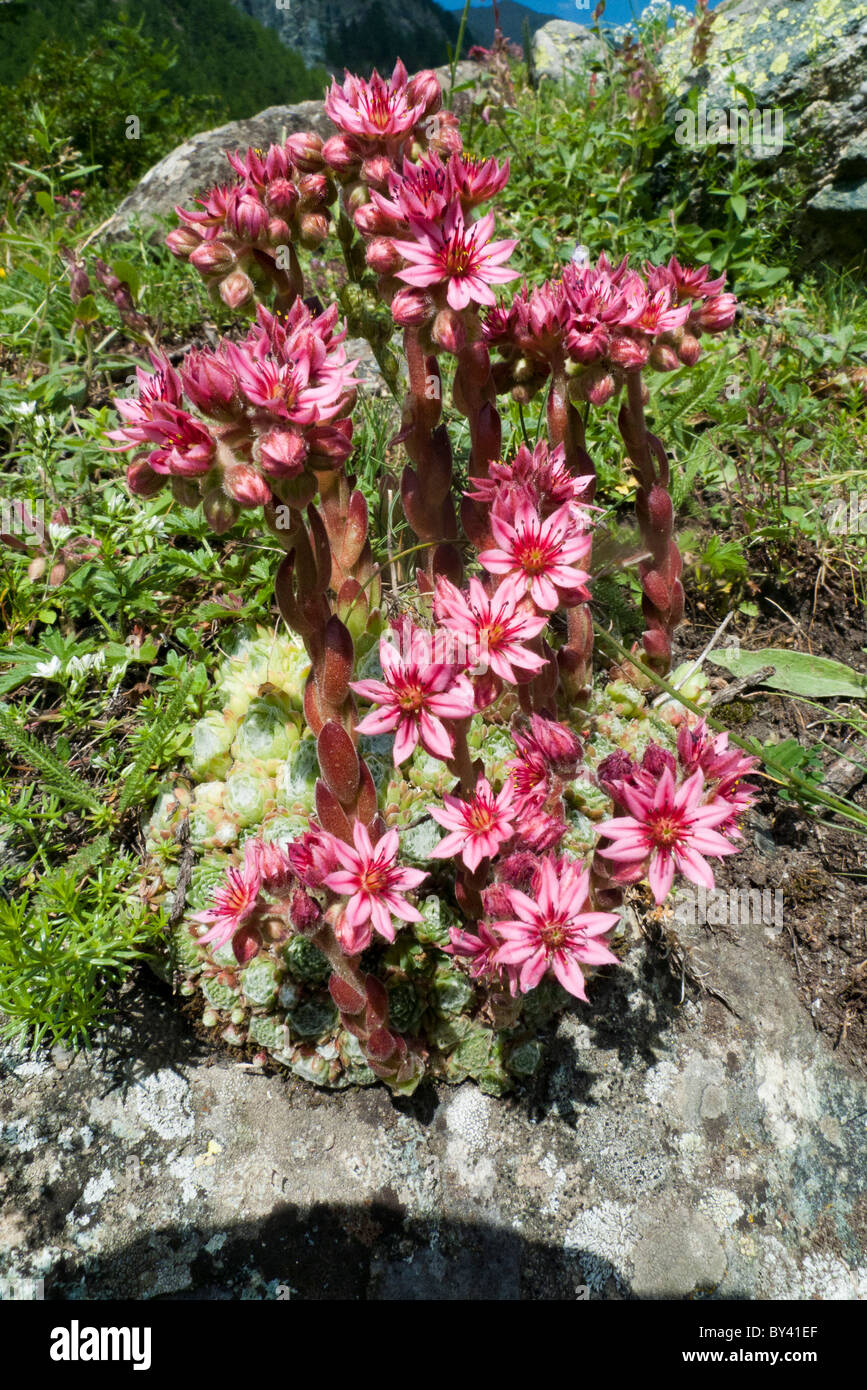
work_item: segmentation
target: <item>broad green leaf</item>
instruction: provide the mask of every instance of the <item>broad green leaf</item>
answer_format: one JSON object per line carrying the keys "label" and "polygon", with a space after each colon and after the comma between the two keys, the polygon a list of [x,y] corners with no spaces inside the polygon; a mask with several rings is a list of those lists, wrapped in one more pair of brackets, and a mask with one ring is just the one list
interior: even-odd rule
{"label": "broad green leaf", "polygon": [[747,202],[744,196],[740,194],[733,194],[729,200],[729,205],[740,223],[745,221],[747,213]]}
{"label": "broad green leaf", "polygon": [[748,676],[765,666],[774,666],[774,674],[762,681],[762,685],[791,694],[817,698],[867,698],[867,676],[831,659],[785,649],[768,649],[756,652],[725,648],[711,654],[707,659],[726,669],[736,678]]}
{"label": "broad green leaf", "polygon": [[112,262],[111,268],[118,279],[127,284],[134,300],[137,300],[140,292],[140,278],[138,270],[128,259],[118,259]]}

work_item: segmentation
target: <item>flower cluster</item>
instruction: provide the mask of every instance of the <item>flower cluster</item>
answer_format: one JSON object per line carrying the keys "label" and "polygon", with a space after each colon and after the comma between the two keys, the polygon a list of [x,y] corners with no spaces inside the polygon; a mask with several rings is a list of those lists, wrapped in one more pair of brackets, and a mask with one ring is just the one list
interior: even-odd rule
{"label": "flower cluster", "polygon": [[[152,354],[153,374],[138,369],[138,396],[114,402],[125,423],[110,435],[122,452],[146,447],[129,466],[128,482],[134,492],[150,496],[172,478],[182,501],[195,502],[201,495],[210,524],[219,532],[232,525],[242,507],[266,506],[278,499],[309,500],[317,489],[311,470],[340,468],[351,450],[351,412],[355,399],[354,362],[347,362],[343,341],[345,334],[337,331],[337,306],[315,317],[300,299],[284,317],[276,316],[260,305],[255,325],[240,343],[225,342],[216,350],[191,351],[179,372],[166,359]],[[205,419],[192,414],[188,401]]]}
{"label": "flower cluster", "polygon": [[693,730],[684,724],[678,736],[677,755],[650,743],[639,766],[620,753],[601,763],[598,776],[616,803],[629,814],[602,822],[598,833],[613,842],[597,852],[615,865],[610,879],[619,885],[647,878],[657,903],[662,903],[671,889],[675,871],[694,883],[711,889],[715,883],[707,857],[723,857],[736,852],[735,840],[741,838],[737,822],[754,798],[755,788],[741,779],[756,766],[758,760],[730,747],[726,732],[710,739],[703,720]]}
{"label": "flower cluster", "polygon": [[441,91],[432,73],[421,73],[409,83],[400,63],[389,83],[375,74],[368,84],[348,76],[342,89],[333,83],[325,108],[342,133],[326,143],[322,154],[344,183],[344,203],[365,242],[367,264],[377,273],[379,295],[390,304],[395,323],[407,328],[431,323],[437,315],[439,345],[454,351],[464,337],[455,314],[471,305],[495,305],[492,287],[515,277],[504,265],[516,242],[492,239],[494,220],[490,213],[475,221],[474,211],[501,191],[509,177],[508,161],[502,168],[492,159],[477,161],[464,156],[453,116],[441,110]]}
{"label": "flower cluster", "polygon": [[349,200],[360,185],[383,187],[391,166],[406,155],[413,158],[429,147],[444,153],[461,149],[462,143],[455,116],[442,110],[442,91],[434,73],[426,69],[410,79],[403,63],[398,59],[390,78],[382,78],[375,69],[369,81],[347,73],[341,86],[334,79],[325,99],[325,112],[341,132],[327,141],[322,150],[324,162],[346,186]]}
{"label": "flower cluster", "polygon": [[404,895],[419,886],[428,875],[420,871],[402,867],[397,862],[399,844],[397,831],[386,832],[374,845],[365,826],[356,823],[353,847],[320,828],[311,829],[302,840],[285,849],[256,837],[246,840],[241,862],[228,868],[224,882],[214,891],[212,908],[193,915],[193,920],[208,928],[197,939],[217,951],[229,941],[239,963],[253,958],[261,947],[264,930],[287,937],[297,933],[313,938],[323,926],[328,907],[338,906],[335,918],[337,939],[348,955],[356,956],[369,947],[374,929],[386,941],[394,941],[395,933],[392,916],[404,921],[420,921],[419,912]]}
{"label": "flower cluster", "polygon": [[243,157],[240,153],[226,154],[238,180],[215,188],[196,200],[200,207],[192,210],[176,209],[184,225],[168,234],[167,245],[178,258],[188,260],[230,308],[237,309],[252,303],[257,288],[290,285],[289,300],[297,290],[300,277],[294,244],[315,250],[329,234],[330,206],[336,198],[336,188],[323,163],[321,139],[309,131],[290,136],[283,145],[271,145],[266,152],[251,147]]}
{"label": "flower cluster", "polygon": [[663,371],[695,363],[701,352],[699,338],[702,333],[719,333],[730,327],[735,315],[736,297],[723,291],[725,276],[709,280],[707,266],[696,270],[682,267],[674,256],[663,266],[646,265],[644,275],[629,267],[626,257],[614,268],[602,252],[595,266],[569,263],[559,278],[530,289],[524,284],[509,307],[495,308],[486,316],[485,337],[502,359],[494,371],[499,390],[511,389],[514,398],[526,402],[546,382],[558,360],[568,362],[570,398],[601,406],[614,395],[627,373],[647,366]]}
{"label": "flower cluster", "polygon": [[[587,975],[617,959],[610,945],[625,887],[646,878],[660,903],[678,874],[712,887],[711,861],[734,852],[753,789],[742,780],[755,763],[684,715],[676,742],[645,701],[638,662],[612,671],[608,691],[627,691],[636,715],[627,732],[593,684],[592,553],[596,475],[587,447],[585,402],[601,405],[624,390],[617,422],[636,481],[644,661],[667,672],[684,599],[665,447],[646,427],[642,373],[695,363],[702,337],[732,324],[736,301],[704,267],[616,265],[577,254],[559,277],[498,304],[515,241],[497,237],[489,204],[507,185],[509,164],[469,159],[433,72],[410,77],[400,62],[389,78],[333,80],[325,102],[336,136],[294,135],[281,146],[229,156],[237,180],[200,197],[168,241],[235,308],[273,291],[244,339],[189,353],[177,369],[156,353],[133,398],[116,402],[123,422],[111,435],[119,450],[135,452],[127,474],[132,490],[147,496],[169,483],[181,502],[202,501],[211,526],[224,531],[245,507],[262,507],[285,552],[274,582],[280,613],[306,654],[305,681],[292,712],[259,680],[243,724],[222,740],[219,714],[207,726],[225,785],[205,782],[195,801],[200,838],[223,848],[252,830],[196,924],[195,948],[211,1002],[242,988],[247,1004],[230,1012],[230,1031],[246,1019],[252,1036],[269,1036],[264,1000],[284,1002],[297,1037],[324,1039],[309,1075],[364,1072],[410,1092],[428,1067],[450,1077],[502,1075],[503,1048],[515,1046],[524,995],[587,998]],[[380,577],[368,531],[368,501],[343,467],[351,451],[356,382],[334,306],[318,314],[308,306],[296,247],[317,247],[328,233],[338,185],[341,205],[334,220],[350,279],[340,303],[400,380],[388,338],[401,327],[408,382],[396,439],[406,455],[399,492],[405,519],[419,541],[418,607],[405,606],[385,636]],[[454,356],[452,403],[469,427],[468,486],[456,497],[439,359]],[[509,449],[496,395],[526,402],[545,386],[538,443]],[[218,798],[232,811],[232,837],[220,839]],[[285,716],[293,731],[277,757],[274,730]],[[621,750],[598,762],[600,741],[643,754],[640,763]],[[290,803],[289,828],[280,821],[280,795]],[[277,503],[291,513],[282,535]]]}

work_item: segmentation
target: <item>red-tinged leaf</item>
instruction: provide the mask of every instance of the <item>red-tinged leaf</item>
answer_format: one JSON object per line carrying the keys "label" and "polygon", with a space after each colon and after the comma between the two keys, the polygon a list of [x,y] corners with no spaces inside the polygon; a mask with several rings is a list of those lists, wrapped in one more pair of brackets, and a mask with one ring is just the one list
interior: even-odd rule
{"label": "red-tinged leaf", "polygon": [[351,737],[342,726],[333,720],[328,720],[317,736],[317,753],[322,776],[343,807],[354,807],[360,783],[359,759]]}
{"label": "red-tinged leaf", "polygon": [[386,1028],[377,1028],[369,1035],[365,1049],[369,1061],[384,1064],[398,1052],[395,1036]]}
{"label": "red-tinged leaf", "polygon": [[317,815],[321,825],[324,829],[349,845],[353,844],[352,828],[348,817],[334,794],[322,780],[318,778],[315,788],[315,796]]}
{"label": "red-tinged leaf", "polygon": [[419,480],[414,470],[408,466],[403,471],[401,482],[401,495],[404,512],[411,528],[421,540],[435,539],[437,534],[436,515],[432,516],[425,502]]}
{"label": "red-tinged leaf", "polygon": [[363,759],[360,759],[360,779],[356,802],[356,812],[358,819],[366,825],[376,817],[378,809],[378,801],[376,789],[369,769]]}
{"label": "red-tinged leaf", "polygon": [[289,627],[295,632],[302,636],[308,635],[308,625],[296,600],[295,585],[295,551],[284,556],[278,568],[275,580],[275,595],[281,615]]}
{"label": "red-tinged leaf", "polygon": [[432,508],[441,504],[449,494],[452,481],[452,457],[448,433],[445,426],[441,424],[434,430],[430,446],[423,460],[417,468],[419,484],[427,505]]}
{"label": "red-tinged leaf", "polygon": [[388,1021],[388,997],[385,987],[375,976],[368,975],[365,980],[367,991],[367,1014],[368,1024],[371,1029],[386,1027]]}
{"label": "red-tinged leaf", "polygon": [[232,936],[232,946],[237,961],[241,964],[246,964],[257,955],[262,945],[262,937],[258,928],[250,926],[243,926]]}
{"label": "red-tinged leaf", "polygon": [[502,431],[499,413],[490,401],[484,401],[480,408],[475,430],[470,471],[473,477],[487,477],[490,463],[499,460],[502,452]]}
{"label": "red-tinged leaf", "polygon": [[643,590],[655,607],[662,612],[667,612],[671,601],[671,592],[669,586],[659,572],[655,570],[649,570],[642,575],[641,581]]}
{"label": "red-tinged leaf", "polygon": [[369,604],[367,595],[357,579],[347,578],[340,586],[337,599],[337,613],[348,629],[352,638],[357,639],[366,629],[369,613]]}
{"label": "red-tinged leaf", "polygon": [[493,543],[489,518],[490,514],[489,509],[481,503],[470,498],[464,497],[461,502],[461,518],[465,533],[475,548],[479,550],[490,547]]}
{"label": "red-tinged leaf", "polygon": [[660,485],[655,485],[651,488],[648,500],[648,515],[650,523],[654,529],[667,535],[671,533],[674,517],[673,505],[670,495]]}
{"label": "red-tinged leaf", "polygon": [[325,721],[320,711],[318,697],[314,680],[310,675],[305,686],[303,701],[305,718],[314,735],[318,735],[324,725]]}
{"label": "red-tinged leaf", "polygon": [[394,1062],[390,1060],[385,1062],[381,1062],[366,1054],[367,1061],[368,1065],[375,1075],[384,1080],[389,1081],[393,1080],[395,1076],[395,1069]]}
{"label": "red-tinged leaf", "polygon": [[366,1005],[366,995],[356,989],[339,975],[334,972],[329,979],[329,990],[334,1001],[341,1013],[355,1018],[364,1012]]}
{"label": "red-tinged leaf", "polygon": [[338,710],[347,699],[349,694],[348,683],[352,675],[354,663],[354,645],[350,634],[345,625],[336,615],[332,615],[326,626],[324,637],[324,649],[321,661],[318,665],[316,676],[319,693],[324,704]]}
{"label": "red-tinged leaf", "polygon": [[317,592],[324,593],[331,583],[332,565],[331,547],[325,525],[317,509],[312,504],[307,507],[307,515],[310,526],[311,547],[316,576],[314,587]]}
{"label": "red-tinged leaf", "polygon": [[435,548],[433,558],[433,572],[438,576],[442,575],[449,579],[456,587],[461,588],[463,581],[463,564],[460,554],[454,545],[442,544]]}
{"label": "red-tinged leaf", "polygon": [[339,544],[336,548],[340,566],[345,571],[351,571],[361,555],[368,536],[368,508],[363,494],[357,490],[351,493]]}

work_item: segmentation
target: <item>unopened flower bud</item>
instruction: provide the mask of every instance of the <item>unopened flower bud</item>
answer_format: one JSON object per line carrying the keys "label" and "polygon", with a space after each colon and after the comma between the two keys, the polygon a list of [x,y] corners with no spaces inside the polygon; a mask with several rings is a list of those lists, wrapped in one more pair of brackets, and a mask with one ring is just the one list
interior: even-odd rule
{"label": "unopened flower bud", "polygon": [[298,182],[299,208],[302,212],[311,211],[315,212],[320,210],[326,205],[334,201],[336,190],[332,179],[324,173],[310,173],[301,177]]}
{"label": "unopened flower bud", "polygon": [[281,215],[290,219],[294,214],[299,202],[299,191],[295,184],[289,179],[274,179],[266,188],[264,194],[265,205],[271,213]]}
{"label": "unopened flower bud", "polygon": [[221,241],[203,242],[199,241],[188,256],[189,261],[201,274],[222,274],[228,271],[235,264],[236,258],[235,253]]}
{"label": "unopened flower bud", "polygon": [[442,106],[442,89],[434,71],[429,69],[418,72],[407,84],[407,98],[411,105],[424,104],[425,115],[430,115],[440,110]]}
{"label": "unopened flower bud", "polygon": [[281,247],[286,245],[291,239],[291,231],[287,222],[281,217],[270,217],[267,228],[267,239],[271,246]]}
{"label": "unopened flower bud", "polygon": [[67,575],[67,566],[64,560],[60,560],[50,569],[48,582],[51,587],[57,587],[62,584]]}
{"label": "unopened flower bud", "polygon": [[252,192],[241,196],[233,210],[231,219],[239,235],[251,241],[255,241],[261,238],[266,231],[268,218],[267,210],[259,199]]}
{"label": "unopened flower bud", "polygon": [[239,308],[254,295],[254,288],[251,278],[243,271],[239,269],[230,273],[219,285],[219,295],[230,309],[235,310]]}
{"label": "unopened flower bud", "polygon": [[311,250],[318,248],[327,238],[329,227],[328,219],[322,213],[303,213],[298,221],[299,231],[299,239],[305,248]]}
{"label": "unopened flower bud", "polygon": [[186,394],[193,403],[206,414],[223,414],[231,404],[235,394],[236,384],[234,375],[226,363],[212,353],[198,353],[194,350],[188,356],[180,371]]}
{"label": "unopened flower bud", "polygon": [[27,570],[28,577],[33,583],[43,576],[47,567],[47,562],[43,556],[37,555],[31,561]]}
{"label": "unopened flower bud", "polygon": [[353,216],[356,227],[363,236],[370,236],[387,235],[394,232],[393,219],[371,202],[366,202],[355,210]]}
{"label": "unopened flower bud", "polygon": [[695,324],[702,330],[712,334],[724,331],[732,325],[736,314],[737,302],[735,295],[727,291],[712,296],[706,300],[694,311],[690,318],[690,323]]}
{"label": "unopened flower bud", "polygon": [[699,340],[692,334],[684,331],[678,349],[679,360],[686,366],[694,366],[702,355],[702,349]]}
{"label": "unopened flower bud", "polygon": [[383,192],[387,190],[388,178],[394,167],[391,160],[385,155],[377,155],[364,160],[361,171],[362,177],[367,184],[378,191]]}
{"label": "unopened flower bud", "polygon": [[166,475],[155,472],[150,466],[146,459],[138,459],[129,464],[126,474],[126,480],[130,491],[136,495],[147,497],[156,495],[165,485],[168,480]]}
{"label": "unopened flower bud", "polygon": [[359,181],[347,184],[344,188],[343,197],[345,207],[349,216],[354,218],[355,211],[370,201],[369,191],[364,183]]}
{"label": "unopened flower bud", "polygon": [[401,327],[416,327],[426,322],[433,310],[429,298],[423,291],[409,288],[402,288],[394,295],[390,306],[395,323]]}
{"label": "unopened flower bud", "polygon": [[355,142],[346,134],[338,134],[326,141],[321,151],[323,161],[341,181],[356,177],[362,163],[362,157]]}
{"label": "unopened flower bud", "polygon": [[216,488],[208,492],[203,501],[203,509],[205,517],[212,530],[218,534],[222,534],[229,530],[236,522],[240,514],[240,507],[238,503],[226,496],[221,488]]}
{"label": "unopened flower bud", "polygon": [[174,476],[171,480],[171,489],[174,500],[181,505],[191,508],[197,507],[201,499],[199,488],[196,483],[184,477]]}
{"label": "unopened flower bud", "polygon": [[466,332],[463,319],[460,313],[450,308],[446,308],[437,313],[432,327],[431,334],[434,342],[444,350],[456,355],[462,350],[466,343]]}
{"label": "unopened flower bud", "polygon": [[290,902],[290,918],[297,931],[303,934],[309,933],[315,929],[321,920],[322,916],[320,907],[310,895],[302,888],[298,886],[292,895]]}
{"label": "unopened flower bud", "polygon": [[285,142],[286,150],[294,165],[303,173],[316,172],[322,169],[324,160],[322,138],[313,131],[302,131],[291,134]]}
{"label": "unopened flower bud", "polygon": [[390,275],[402,265],[403,259],[390,238],[384,237],[375,237],[368,245],[366,251],[366,263],[379,274]]}
{"label": "unopened flower bud", "polygon": [[253,466],[248,464],[238,464],[225,470],[223,477],[223,487],[228,495],[243,506],[250,507],[264,505],[271,500],[271,490],[269,484]]}
{"label": "unopened flower bud", "polygon": [[646,340],[633,338],[621,333],[616,333],[613,337],[609,347],[608,354],[612,362],[627,370],[643,367],[648,362],[649,350]]}
{"label": "unopened flower bud", "polygon": [[274,430],[259,439],[257,448],[261,469],[270,477],[293,477],[303,470],[308,451],[304,437],[294,430]]}
{"label": "unopened flower bud", "polygon": [[650,355],[650,365],[655,369],[661,371],[672,371],[677,369],[681,364],[678,354],[671,345],[657,342],[652,349]]}
{"label": "unopened flower bud", "polygon": [[198,247],[202,240],[201,235],[191,227],[182,227],[171,230],[164,242],[172,254],[181,259],[188,259],[191,253]]}

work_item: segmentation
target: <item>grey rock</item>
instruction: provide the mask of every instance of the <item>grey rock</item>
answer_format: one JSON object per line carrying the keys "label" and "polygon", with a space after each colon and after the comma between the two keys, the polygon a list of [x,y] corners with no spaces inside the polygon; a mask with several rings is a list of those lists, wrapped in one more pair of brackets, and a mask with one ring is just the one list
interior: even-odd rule
{"label": "grey rock", "polygon": [[680,1004],[681,987],[651,955],[634,922],[624,965],[590,982],[591,1004],[564,1015],[539,1074],[503,1101],[472,1086],[423,1088],[409,1101],[393,1102],[383,1087],[328,1094],[282,1074],[268,1075],[192,1038],[169,992],[144,980],[97,1051],[58,1071],[49,1054],[0,1053],[0,1276],[24,1288],[42,1277],[47,1298],[367,1299],[540,1298],[657,1298],[867,1299],[867,1237],[863,1196],[867,1165],[867,1085],[828,1049],[798,1001],[786,957],[760,928],[713,934],[698,926],[677,929],[697,968],[736,1013],[711,997]]}
{"label": "grey rock", "polygon": [[555,19],[535,31],[532,41],[532,50],[536,71],[539,78],[546,77],[555,81],[567,80],[586,74],[594,63],[601,63],[604,56],[604,46],[589,29],[586,25]]}
{"label": "grey rock", "polygon": [[120,204],[105,230],[107,236],[118,236],[127,231],[135,218],[146,227],[158,217],[173,217],[176,205],[189,206],[196,195],[216,184],[231,182],[235,176],[225,157],[225,151],[245,150],[249,147],[266,148],[272,143],[282,142],[288,135],[304,130],[312,130],[326,138],[335,132],[325,115],[322,101],[309,101],[294,105],[270,107],[252,118],[232,122],[195,135],[174,150],[147,172],[136,186]]}
{"label": "grey rock", "polygon": [[667,114],[675,122],[691,87],[695,87],[706,104],[710,126],[712,111],[744,110],[744,97],[735,90],[734,83],[745,85],[754,93],[756,105],[773,127],[772,113],[781,113],[786,142],[781,150],[743,142],[740,148],[786,179],[794,173],[806,188],[805,223],[824,227],[824,235],[816,250],[835,245],[845,252],[860,249],[866,227],[863,185],[867,172],[862,163],[855,178],[851,165],[855,152],[863,160],[864,118],[862,99],[867,71],[867,4],[862,0],[794,0],[775,5],[762,0],[726,0],[717,8],[706,60],[698,71],[691,64],[692,32],[687,29],[672,37],[663,48],[660,62],[672,101]]}
{"label": "grey rock", "polygon": [[715,1289],[722,1281],[725,1271],[725,1254],[720,1234],[710,1219],[699,1212],[688,1209],[675,1203],[664,1202],[650,1214],[649,1227],[636,1246],[633,1257],[632,1291],[640,1297],[653,1298],[675,1298],[688,1296],[698,1290]]}

